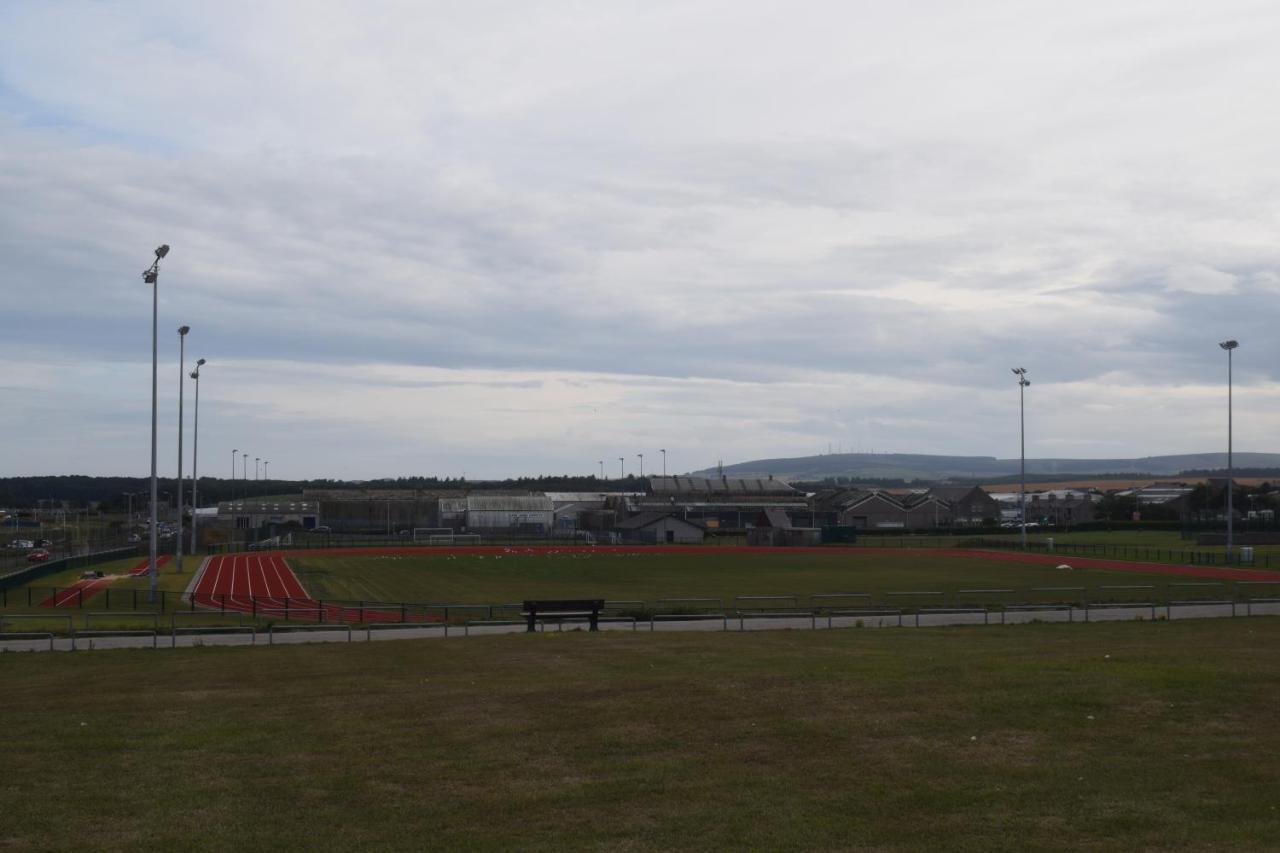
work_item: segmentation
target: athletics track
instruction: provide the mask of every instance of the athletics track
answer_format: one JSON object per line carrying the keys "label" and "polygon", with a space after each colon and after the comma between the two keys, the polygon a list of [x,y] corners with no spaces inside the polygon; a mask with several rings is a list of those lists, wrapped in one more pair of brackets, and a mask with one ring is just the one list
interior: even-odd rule
{"label": "athletics track", "polygon": [[[1066,562],[1074,568],[1231,580],[1280,581],[1280,572],[1218,567],[1188,566],[1098,558],[969,549],[913,549],[860,547],[843,550],[828,548],[778,548],[668,546],[583,546],[494,546],[307,549],[288,553],[303,556],[371,556],[408,555],[445,557],[463,555],[551,556],[561,554],[811,554],[845,554],[854,557],[892,554],[955,559],[995,560],[1040,565],[1057,565]],[[360,605],[326,603],[312,599],[279,551],[209,557],[187,591],[189,600],[197,607],[327,622],[371,622],[438,621],[439,615],[408,611],[399,605]]]}
{"label": "athletics track", "polygon": [[[95,595],[102,589],[117,580],[120,576],[111,575],[102,578],[82,579],[48,597],[39,603],[40,607],[53,607],[78,606]],[[136,577],[146,575],[149,569],[149,558],[144,558],[127,572],[127,576]],[[157,558],[157,568],[161,567],[171,560],[171,555],[164,555]]]}

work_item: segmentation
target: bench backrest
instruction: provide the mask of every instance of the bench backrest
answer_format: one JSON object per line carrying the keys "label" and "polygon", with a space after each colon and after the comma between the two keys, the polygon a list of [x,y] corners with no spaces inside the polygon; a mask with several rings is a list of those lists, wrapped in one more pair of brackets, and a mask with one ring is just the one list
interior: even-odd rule
{"label": "bench backrest", "polygon": [[604,599],[593,599],[591,600],[527,600],[523,601],[523,607],[526,612],[597,612],[604,609]]}

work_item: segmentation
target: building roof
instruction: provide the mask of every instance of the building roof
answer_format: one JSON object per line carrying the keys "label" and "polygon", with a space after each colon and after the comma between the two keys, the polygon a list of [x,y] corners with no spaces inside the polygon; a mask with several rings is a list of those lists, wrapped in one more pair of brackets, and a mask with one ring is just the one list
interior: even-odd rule
{"label": "building roof", "polygon": [[545,495],[509,496],[481,496],[473,495],[466,498],[466,510],[471,511],[501,512],[505,511],[524,512],[550,512],[553,508],[553,502]]}
{"label": "building roof", "polygon": [[742,495],[747,496],[774,495],[801,496],[798,491],[783,481],[770,478],[717,477],[713,478],[673,476],[671,477],[650,477],[650,490],[655,495]]}
{"label": "building roof", "polygon": [[981,486],[973,485],[943,485],[930,487],[926,493],[946,501],[956,501],[965,499],[976,491],[985,496],[986,492]]}
{"label": "building roof", "polygon": [[218,513],[222,512],[242,514],[293,514],[314,513],[318,512],[318,503],[313,501],[276,501],[239,500],[235,501],[223,501],[218,503]]}
{"label": "building roof", "polygon": [[544,495],[555,503],[603,503],[608,496],[605,492],[546,492]]}
{"label": "building roof", "polygon": [[669,518],[682,523],[705,531],[704,525],[682,517],[676,513],[660,511],[649,511],[618,521],[615,525],[616,529],[629,530],[638,530],[652,525]]}
{"label": "building roof", "polygon": [[793,524],[791,520],[783,510],[778,508],[765,508],[756,519],[758,519],[763,515],[764,523],[762,524],[757,521],[757,527],[767,527],[779,529],[793,529]]}

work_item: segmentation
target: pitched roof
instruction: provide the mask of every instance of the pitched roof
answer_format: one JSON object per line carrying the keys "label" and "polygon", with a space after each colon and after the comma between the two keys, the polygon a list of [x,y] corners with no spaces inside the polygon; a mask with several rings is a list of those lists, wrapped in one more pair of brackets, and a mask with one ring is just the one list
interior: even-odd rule
{"label": "pitched roof", "polygon": [[[794,525],[791,520],[784,511],[778,508],[765,508],[757,517],[757,526],[781,529],[792,529]],[[764,519],[764,524],[759,523],[759,520],[762,515]]]}
{"label": "pitched roof", "polygon": [[616,529],[629,530],[638,530],[656,523],[666,518],[670,518],[682,523],[701,529],[705,529],[702,524],[682,517],[676,513],[660,511],[649,511],[618,521],[615,525]]}
{"label": "pitched roof", "polygon": [[699,494],[764,495],[800,495],[798,491],[783,481],[769,478],[717,477],[700,477],[673,476],[669,477],[649,477],[652,494],[659,495]]}

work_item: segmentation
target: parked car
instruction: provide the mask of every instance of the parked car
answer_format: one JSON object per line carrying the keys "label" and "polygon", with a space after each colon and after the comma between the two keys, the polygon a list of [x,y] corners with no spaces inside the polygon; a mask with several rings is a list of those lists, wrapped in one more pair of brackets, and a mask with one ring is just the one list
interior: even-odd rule
{"label": "parked car", "polygon": [[142,537],[137,533],[133,533],[128,536],[128,543],[138,543],[142,541]]}
{"label": "parked car", "polygon": [[311,533],[331,533],[331,527],[326,525],[320,525],[311,529]]}
{"label": "parked car", "polygon": [[36,543],[38,547],[47,548],[52,546],[52,541],[48,539],[41,539]]}
{"label": "parked car", "polygon": [[35,543],[30,540],[14,539],[9,544],[9,548],[14,549],[30,549],[35,547]]}
{"label": "parked car", "polygon": [[45,562],[49,560],[51,555],[49,551],[44,549],[37,549],[30,552],[27,556],[27,561],[32,563]]}

